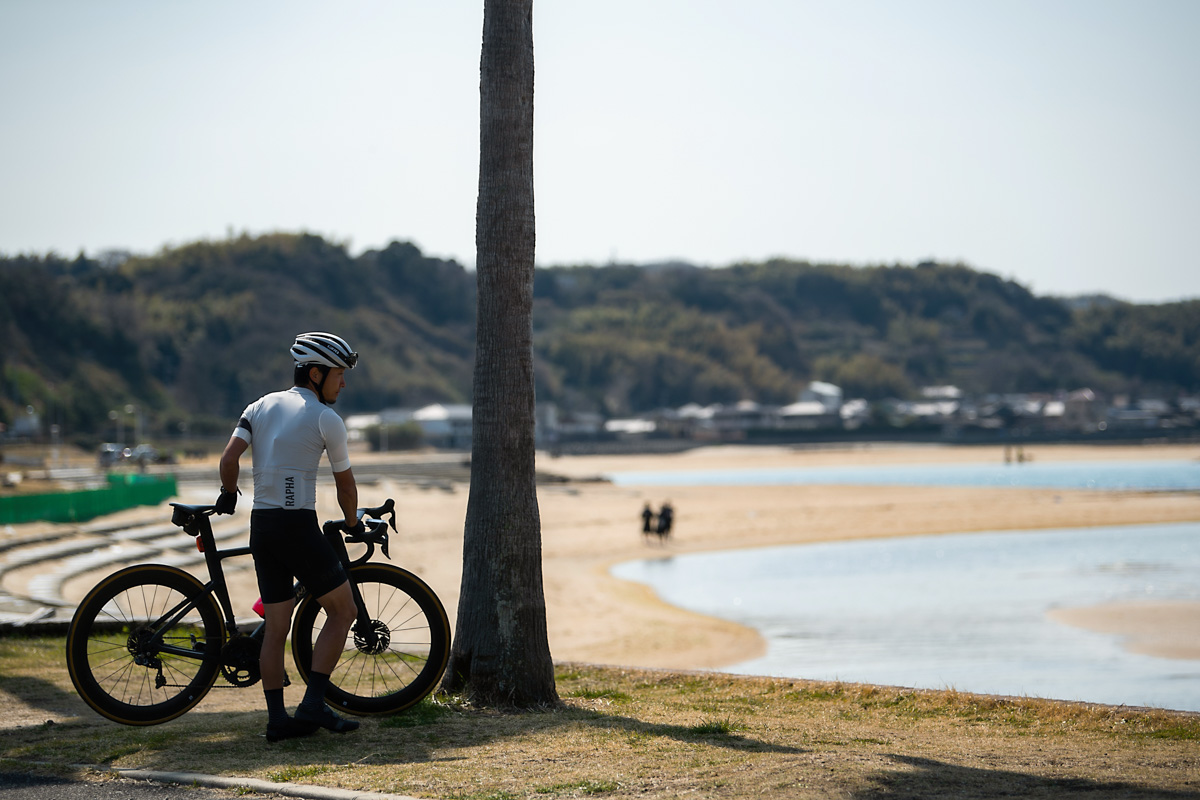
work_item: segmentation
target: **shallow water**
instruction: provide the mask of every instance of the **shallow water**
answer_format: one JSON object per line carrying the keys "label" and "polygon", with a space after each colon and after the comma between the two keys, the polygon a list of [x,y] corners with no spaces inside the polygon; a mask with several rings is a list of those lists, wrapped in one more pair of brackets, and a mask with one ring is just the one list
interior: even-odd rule
{"label": "shallow water", "polygon": [[688,555],[623,563],[612,570],[617,577],[649,584],[668,603],[756,628],[769,640],[767,656],[722,669],[730,672],[932,688],[1200,711],[1200,661],[1157,658],[1123,651],[1118,637],[1081,630],[1048,620],[1046,612],[1054,608],[1086,606],[1104,602],[1200,600],[1200,523],[1020,532],[979,533],[819,544]]}

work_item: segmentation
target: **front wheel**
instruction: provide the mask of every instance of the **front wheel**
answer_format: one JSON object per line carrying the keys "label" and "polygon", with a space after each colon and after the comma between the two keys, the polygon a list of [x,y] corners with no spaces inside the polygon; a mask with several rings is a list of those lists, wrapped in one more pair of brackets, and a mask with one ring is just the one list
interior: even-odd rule
{"label": "front wheel", "polygon": [[195,706],[213,685],[221,663],[220,653],[224,638],[224,623],[214,599],[194,576],[176,568],[162,565],[137,565],[118,571],[103,580],[80,602],[67,633],[66,656],[71,681],[84,701],[97,712],[113,721],[130,725],[151,725],[174,719]]}
{"label": "front wheel", "polygon": [[[392,565],[371,563],[351,568],[349,577],[358,587],[370,624],[364,631],[357,621],[348,634],[340,657],[332,672],[326,699],[333,706],[353,714],[381,714],[398,712],[415,705],[434,689],[447,664],[450,647],[450,631],[446,612],[433,590],[415,575]],[[293,657],[306,683],[311,670],[313,646],[323,627],[326,617],[317,600],[309,594],[299,603],[292,633]]]}

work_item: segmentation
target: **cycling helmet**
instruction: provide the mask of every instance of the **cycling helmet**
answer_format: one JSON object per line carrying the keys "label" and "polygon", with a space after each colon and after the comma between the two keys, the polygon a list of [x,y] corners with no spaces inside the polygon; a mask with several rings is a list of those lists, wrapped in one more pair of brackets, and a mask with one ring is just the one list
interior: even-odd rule
{"label": "cycling helmet", "polygon": [[298,335],[290,350],[296,365],[319,365],[327,367],[351,369],[357,364],[358,356],[344,339],[326,332],[311,332]]}

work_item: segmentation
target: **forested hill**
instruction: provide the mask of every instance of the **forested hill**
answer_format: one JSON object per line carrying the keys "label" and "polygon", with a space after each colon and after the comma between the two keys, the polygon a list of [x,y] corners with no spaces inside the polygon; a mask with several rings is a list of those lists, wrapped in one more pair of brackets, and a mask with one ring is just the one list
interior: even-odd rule
{"label": "forested hill", "polygon": [[306,330],[333,330],[345,336],[364,355],[338,408],[341,412],[469,399],[474,338],[474,276],[455,263],[426,258],[413,245],[397,243],[352,259],[344,247],[310,235],[272,235],[193,244],[107,268],[91,260],[9,258],[0,262],[0,328],[5,344],[0,353],[3,375],[1,420],[30,403],[73,434],[101,430],[111,409],[133,402],[149,412],[154,428],[175,432],[183,421],[195,432],[229,431],[244,405],[266,392],[291,385],[291,361],[287,350],[296,334]]}
{"label": "forested hill", "polygon": [[[568,408],[622,414],[660,407],[750,399],[787,403],[812,378],[838,383],[850,397],[907,397],[923,385],[952,383],[970,392],[1048,391],[1080,388],[1171,396],[1200,389],[1200,300],[1156,306],[1094,301],[1080,304],[1033,295],[1020,285],[958,265],[857,267],[776,261],[711,270],[684,265],[539,268],[535,278],[535,349],[539,399]],[[193,244],[113,265],[54,257],[0,257],[0,421],[10,422],[30,404],[71,438],[103,437],[110,410],[135,402],[147,415],[151,433],[224,432],[247,402],[290,381],[290,338],[302,330],[333,330],[347,337],[364,357],[338,407],[344,413],[434,402],[470,402],[475,276],[454,262],[427,258],[410,244],[398,243],[351,258],[345,247],[311,235],[278,234]]]}

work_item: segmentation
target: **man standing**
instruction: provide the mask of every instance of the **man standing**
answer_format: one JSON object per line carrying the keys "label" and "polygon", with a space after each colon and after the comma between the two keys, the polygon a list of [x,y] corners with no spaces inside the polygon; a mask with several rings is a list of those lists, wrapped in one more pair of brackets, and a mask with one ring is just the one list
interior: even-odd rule
{"label": "man standing", "polygon": [[648,500],[644,505],[641,515],[643,522],[643,526],[642,530],[644,539],[648,539],[651,534],[655,533],[654,520],[655,515]]}
{"label": "man standing", "polygon": [[[316,477],[322,452],[328,452],[346,530],[359,528],[357,486],[350,466],[347,435],[343,421],[330,407],[345,386],[344,373],[355,366],[359,357],[343,339],[326,332],[299,334],[290,350],[294,363],[293,388],[263,396],[245,409],[220,459],[221,487],[216,512],[230,514],[235,510],[241,456],[251,444],[254,491],[250,543],[265,614],[265,634],[260,653],[260,670],[268,712],[267,741],[272,742],[313,733],[320,727],[342,734],[356,729],[360,723],[337,716],[322,700],[357,611],[341,559],[322,533],[316,513]],[[309,683],[294,718],[288,715],[284,700],[284,651],[295,603],[295,579],[317,598],[328,618],[314,645]]]}

